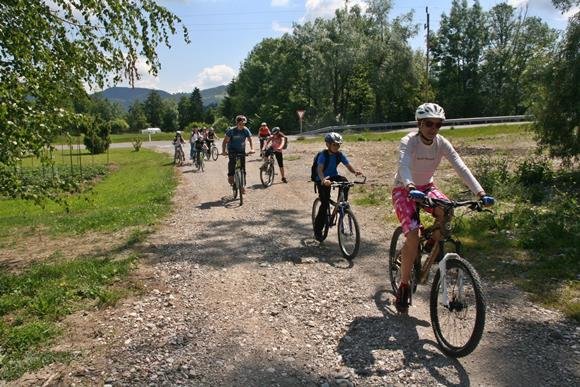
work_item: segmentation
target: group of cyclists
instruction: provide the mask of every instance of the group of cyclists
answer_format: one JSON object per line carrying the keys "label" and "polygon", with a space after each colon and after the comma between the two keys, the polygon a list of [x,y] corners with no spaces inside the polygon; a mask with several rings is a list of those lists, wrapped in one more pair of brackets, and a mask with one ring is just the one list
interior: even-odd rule
{"label": "group of cyclists", "polygon": [[[420,222],[417,215],[417,201],[429,198],[448,199],[434,183],[433,176],[444,156],[473,194],[478,196],[485,207],[494,205],[495,199],[486,193],[449,141],[438,133],[445,119],[444,109],[436,103],[424,103],[416,109],[417,130],[407,134],[400,140],[397,166],[392,193],[393,207],[407,239],[402,251],[401,279],[395,301],[395,307],[399,313],[406,314],[410,303],[409,281],[419,241]],[[325,134],[326,149],[318,154],[315,164],[317,172],[313,178],[322,204],[314,222],[314,237],[319,241],[324,240],[322,232],[329,203],[332,182],[348,180],[339,173],[337,167],[341,162],[354,176],[362,175],[362,171],[352,165],[344,152],[339,151],[344,139],[340,134],[333,132]],[[233,184],[233,179],[236,155],[241,155],[242,168],[245,172],[245,155],[254,153],[251,131],[246,126],[247,118],[240,114],[236,119],[236,126],[227,129],[222,146],[222,154],[229,156],[227,176],[229,185]],[[283,151],[287,139],[277,126],[270,130],[265,122],[260,125],[258,134],[263,158],[274,154],[278,163],[283,182],[287,182],[284,172],[283,161]],[[443,209],[428,210],[435,219],[436,229],[432,237],[437,243],[441,238],[440,228],[444,220]],[[245,143],[248,142],[250,149],[246,154]]]}
{"label": "group of cyclists", "polygon": [[[201,128],[194,126],[189,140],[190,148],[190,160],[195,160],[199,152],[207,152],[212,146],[217,139],[219,139],[213,127],[205,127]],[[181,131],[176,131],[175,136],[172,141],[172,143],[176,149],[176,153],[180,150],[183,154],[183,146],[186,144]]]}

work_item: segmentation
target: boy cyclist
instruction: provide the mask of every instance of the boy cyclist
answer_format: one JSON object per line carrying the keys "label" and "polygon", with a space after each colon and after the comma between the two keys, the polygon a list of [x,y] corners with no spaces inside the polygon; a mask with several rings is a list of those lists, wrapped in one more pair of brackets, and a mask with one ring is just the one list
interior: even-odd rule
{"label": "boy cyclist", "polygon": [[[415,115],[418,125],[418,131],[408,134],[400,140],[398,167],[392,192],[393,206],[406,238],[402,251],[401,276],[401,282],[396,296],[395,305],[398,312],[404,314],[408,312],[410,289],[408,285],[413,264],[419,244],[419,220],[416,215],[416,201],[427,197],[449,200],[435,185],[433,181],[433,176],[443,157],[448,160],[456,172],[473,193],[480,197],[484,205],[489,206],[494,204],[494,197],[488,196],[448,140],[438,134],[440,128],[445,118],[444,109],[434,103],[425,103],[418,107]],[[436,224],[441,225],[444,220],[444,211],[440,207],[429,211],[435,218]],[[438,241],[441,236],[437,229],[433,234],[433,240]]]}
{"label": "boy cyclist", "polygon": [[[326,215],[329,208],[332,182],[343,181],[349,181],[346,177],[339,175],[337,168],[339,163],[343,163],[348,170],[357,176],[362,175],[361,171],[355,169],[344,154],[338,150],[343,142],[342,136],[334,131],[325,135],[325,141],[327,150],[320,152],[317,159],[317,175],[315,178],[316,187],[321,201],[321,205],[318,213],[315,219],[314,229],[315,239],[320,242],[324,241],[323,231]],[[347,200],[348,194],[348,187],[344,189],[345,200]]]}
{"label": "boy cyclist", "polygon": [[[246,138],[250,146],[250,151],[247,153],[254,153],[251,133],[246,126],[247,118],[241,114],[236,117],[236,126],[230,128],[226,131],[222,145],[222,155],[229,157],[228,166],[228,183],[233,186],[234,180],[234,174],[237,153],[241,155],[241,166],[245,175],[245,148]],[[245,193],[245,187],[239,187],[242,193]]]}

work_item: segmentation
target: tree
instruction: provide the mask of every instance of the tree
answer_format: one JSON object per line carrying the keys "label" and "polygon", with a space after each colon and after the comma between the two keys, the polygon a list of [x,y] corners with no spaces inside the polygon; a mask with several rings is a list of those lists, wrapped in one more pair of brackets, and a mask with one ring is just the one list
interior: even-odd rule
{"label": "tree", "polygon": [[133,131],[144,129],[149,126],[145,112],[144,108],[143,103],[137,100],[130,106],[128,111],[127,118],[130,129]]}
{"label": "tree", "polygon": [[559,46],[555,58],[551,61],[545,74],[542,91],[538,94],[539,98],[533,108],[537,121],[534,129],[538,136],[539,144],[548,149],[551,157],[562,157],[565,161],[578,160],[580,153],[580,57],[579,49],[580,45],[580,12],[577,12],[569,21],[564,39]]}
{"label": "tree", "polygon": [[[181,22],[179,18],[153,0],[124,1],[120,0],[82,1],[54,0],[13,0],[1,2],[0,10],[0,104],[0,173],[12,173],[12,166],[27,153],[40,156],[44,147],[69,124],[80,119],[77,115],[67,108],[73,104],[69,101],[84,92],[84,84],[102,89],[111,75],[114,83],[126,77],[132,85],[140,76],[137,70],[137,61],[142,57],[150,66],[152,74],[156,75],[160,65],[155,49],[161,44],[169,46],[169,39]],[[184,39],[188,42],[187,30],[183,28]]]}
{"label": "tree", "polygon": [[179,129],[178,124],[178,116],[177,107],[174,101],[168,100],[164,102],[162,108],[162,116],[161,118],[162,122],[161,127],[166,131],[176,131]]}
{"label": "tree", "polygon": [[432,42],[431,48],[433,55],[432,68],[437,94],[437,101],[444,106],[449,116],[478,116],[482,105],[481,90],[481,66],[485,43],[487,39],[484,14],[477,0],[474,3],[472,7],[468,6],[467,0],[453,0],[449,16],[443,14],[441,18],[440,27]]}
{"label": "tree", "polygon": [[184,129],[189,123],[193,121],[191,115],[191,110],[189,100],[189,98],[182,96],[179,101],[177,106],[178,118],[178,124],[180,129]]}
{"label": "tree", "polygon": [[153,127],[162,127],[161,123],[162,121],[163,107],[163,103],[161,98],[159,94],[156,90],[152,90],[144,102],[143,106],[145,114],[149,123]]}
{"label": "tree", "polygon": [[201,95],[199,88],[195,87],[190,96],[189,103],[191,117],[191,121],[203,121],[203,103]]}

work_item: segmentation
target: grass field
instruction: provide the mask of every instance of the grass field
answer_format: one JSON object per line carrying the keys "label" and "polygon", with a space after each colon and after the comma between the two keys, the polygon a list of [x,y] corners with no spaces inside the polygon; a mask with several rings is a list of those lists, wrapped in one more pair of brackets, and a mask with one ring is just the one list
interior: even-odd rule
{"label": "grass field", "polygon": [[[71,359],[71,354],[49,351],[47,345],[62,332],[61,322],[63,318],[77,310],[110,305],[133,290],[125,280],[139,257],[131,248],[145,237],[149,229],[169,212],[176,183],[173,167],[168,156],[150,151],[134,152],[127,150],[110,150],[108,173],[89,190],[79,194],[65,196],[66,206],[53,202],[46,202],[42,207],[30,201],[18,200],[0,200],[0,243],[2,248],[9,249],[22,243],[42,244],[53,251],[47,259],[22,265],[21,270],[0,271],[0,380],[13,380],[29,370],[33,370],[56,361],[62,362]],[[110,249],[93,248],[86,251],[63,251],[59,244],[61,239],[77,238],[80,247],[87,233],[98,234],[110,239],[125,238]],[[84,164],[106,164],[107,155],[91,156],[83,153]],[[128,233],[116,234],[120,230],[133,230]],[[65,156],[60,162],[67,162]]]}

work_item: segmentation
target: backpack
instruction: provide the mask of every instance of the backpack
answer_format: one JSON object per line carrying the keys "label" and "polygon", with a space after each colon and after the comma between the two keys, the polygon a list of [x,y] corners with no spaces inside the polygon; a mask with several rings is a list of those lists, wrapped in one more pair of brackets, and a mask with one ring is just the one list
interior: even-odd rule
{"label": "backpack", "polygon": [[[329,151],[326,149],[317,153],[315,157],[314,158],[311,168],[311,181],[316,182],[316,178],[318,177],[318,173],[317,169],[318,165],[317,161],[319,156],[322,152],[325,152],[325,156],[326,154],[323,170],[325,170],[328,166],[328,164],[330,160],[329,156]],[[337,158],[337,163],[338,165],[341,161],[341,153],[339,152],[336,154]]]}

